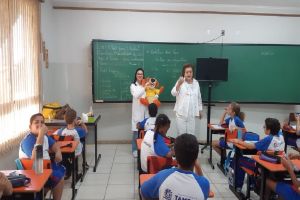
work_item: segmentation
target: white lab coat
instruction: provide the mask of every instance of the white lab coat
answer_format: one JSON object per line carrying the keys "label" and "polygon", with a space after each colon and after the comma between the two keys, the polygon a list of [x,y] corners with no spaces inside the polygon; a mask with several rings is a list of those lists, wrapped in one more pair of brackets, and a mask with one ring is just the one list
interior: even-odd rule
{"label": "white lab coat", "polygon": [[195,117],[199,116],[199,112],[202,111],[202,100],[201,96],[199,83],[194,78],[193,81],[191,85],[189,85],[185,80],[182,84],[179,90],[180,91],[176,91],[177,81],[171,92],[172,95],[176,97],[176,101],[175,105],[174,110],[176,113],[176,117],[177,131],[179,135],[185,133],[195,134]]}
{"label": "white lab coat", "polygon": [[132,83],[130,87],[130,90],[133,98],[132,99],[132,131],[137,131],[136,125],[137,123],[142,121],[147,115],[147,107],[140,103],[140,99],[141,97],[145,97],[145,89],[137,82],[136,81],[136,85]]}

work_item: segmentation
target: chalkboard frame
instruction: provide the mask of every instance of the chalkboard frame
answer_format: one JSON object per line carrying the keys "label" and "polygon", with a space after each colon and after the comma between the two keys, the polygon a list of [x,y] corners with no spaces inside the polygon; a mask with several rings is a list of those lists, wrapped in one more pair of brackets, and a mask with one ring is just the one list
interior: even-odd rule
{"label": "chalkboard frame", "polygon": [[[157,44],[175,44],[182,45],[187,44],[194,45],[201,44],[220,45],[224,46],[228,45],[235,46],[289,46],[293,46],[300,47],[300,45],[296,44],[271,44],[263,43],[265,44],[255,43],[198,43],[178,42],[159,42],[139,41],[134,41],[116,40],[96,39],[92,39],[91,45],[92,57],[92,93],[93,103],[132,103],[132,101],[115,101],[97,100],[95,99],[94,84],[94,55],[93,46],[95,42],[102,42],[100,41],[108,42],[129,43],[136,43]],[[237,101],[238,103],[243,104],[268,104],[289,105],[300,105],[300,102],[275,102],[269,101],[271,102],[262,101],[264,102],[256,101]],[[211,101],[211,103],[229,103],[232,101]],[[160,102],[169,103],[175,103],[175,101],[162,101]],[[207,103],[208,101],[203,99],[203,103]],[[208,81],[199,81],[199,83],[202,82],[210,82]],[[222,56],[219,58],[223,58]]]}

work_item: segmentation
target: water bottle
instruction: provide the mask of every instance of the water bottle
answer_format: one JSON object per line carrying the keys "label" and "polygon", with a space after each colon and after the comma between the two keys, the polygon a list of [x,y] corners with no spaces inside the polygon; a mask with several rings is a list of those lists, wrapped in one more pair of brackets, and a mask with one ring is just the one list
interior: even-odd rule
{"label": "water bottle", "polygon": [[242,139],[242,131],[239,127],[238,130],[238,139]]}
{"label": "water bottle", "polygon": [[34,162],[34,170],[36,174],[42,174],[43,172],[43,145],[36,145],[35,148],[36,154]]}

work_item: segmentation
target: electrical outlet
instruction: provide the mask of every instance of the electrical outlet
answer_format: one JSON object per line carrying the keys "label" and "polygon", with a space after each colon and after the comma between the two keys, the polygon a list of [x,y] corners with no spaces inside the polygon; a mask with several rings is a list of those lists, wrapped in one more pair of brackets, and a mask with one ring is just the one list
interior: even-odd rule
{"label": "electrical outlet", "polygon": [[221,35],[224,36],[225,36],[225,30],[221,30]]}

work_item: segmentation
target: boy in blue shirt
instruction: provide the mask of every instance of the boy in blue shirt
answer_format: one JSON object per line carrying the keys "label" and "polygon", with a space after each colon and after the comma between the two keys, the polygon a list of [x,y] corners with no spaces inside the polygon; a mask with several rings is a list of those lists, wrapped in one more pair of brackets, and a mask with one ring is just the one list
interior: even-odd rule
{"label": "boy in blue shirt", "polygon": [[[292,185],[282,182],[275,182],[275,181],[271,179],[267,179],[266,183],[268,187],[279,195],[282,199],[287,200],[299,200],[300,198],[300,182],[297,178],[294,172],[294,168],[292,162],[284,157],[282,157],[281,160],[281,162],[283,165],[287,170],[290,175],[292,181]],[[300,155],[290,155],[288,156],[292,159],[300,159]]]}
{"label": "boy in blue shirt", "polygon": [[65,172],[65,168],[61,165],[57,163],[62,162],[62,155],[59,147],[52,138],[47,135],[48,130],[44,123],[44,117],[40,112],[31,116],[30,121],[30,131],[21,142],[19,150],[19,159],[25,158],[29,158],[34,160],[36,155],[35,147],[38,145],[43,145],[43,159],[50,160],[49,150],[55,154],[55,158],[51,165],[52,173],[50,177],[47,182],[45,187],[51,188],[53,192],[53,196],[54,200],[61,200],[64,184],[64,179],[63,179]]}
{"label": "boy in blue shirt", "polygon": [[151,117],[146,118],[142,121],[137,124],[137,129],[143,129],[145,132],[149,130],[154,130],[155,126],[155,122],[158,108],[157,108],[156,104],[152,103],[150,104],[149,104],[148,108],[149,116]]}
{"label": "boy in blue shirt", "polygon": [[[234,139],[234,143],[240,144],[240,145],[244,146],[249,149],[255,149],[258,151],[269,151],[281,153],[285,151],[284,150],[285,142],[282,134],[280,130],[281,129],[280,122],[276,119],[272,118],[268,118],[265,120],[264,131],[267,136],[263,139],[255,143],[249,143],[242,141],[238,139]],[[238,160],[238,169],[236,169],[236,173],[239,178],[237,180],[239,181],[235,184],[240,191],[243,185],[245,173],[241,168],[242,166],[250,169],[253,170],[255,169],[255,161],[252,159],[245,157],[240,157]]]}
{"label": "boy in blue shirt", "polygon": [[144,183],[141,187],[141,196],[145,199],[188,199],[203,200],[208,198],[210,187],[208,180],[205,177],[194,174],[193,171],[195,164],[196,164],[199,150],[198,142],[195,136],[190,134],[182,134],[176,138],[175,145],[175,151],[176,159],[178,163],[178,168],[173,168],[162,170],[149,180]]}

